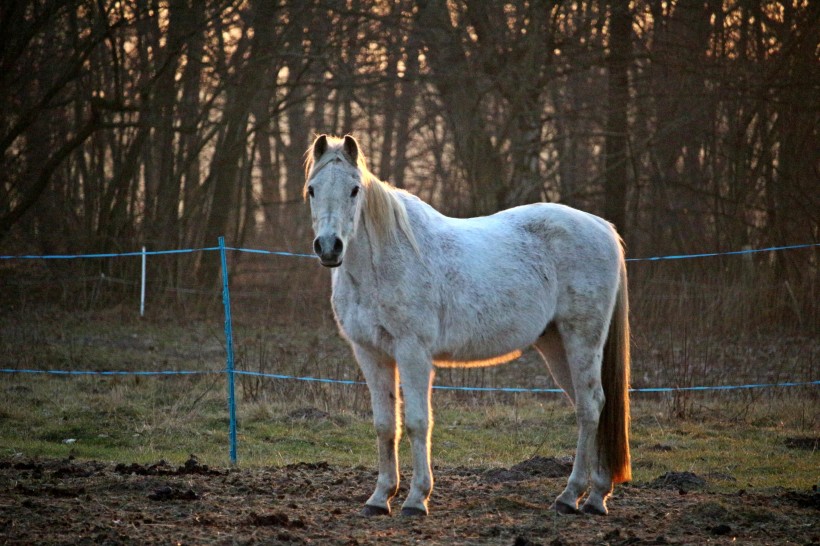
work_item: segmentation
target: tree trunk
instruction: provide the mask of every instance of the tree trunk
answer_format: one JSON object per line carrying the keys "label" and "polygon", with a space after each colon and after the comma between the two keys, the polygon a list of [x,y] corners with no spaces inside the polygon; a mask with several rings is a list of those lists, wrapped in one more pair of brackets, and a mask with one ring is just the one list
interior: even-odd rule
{"label": "tree trunk", "polygon": [[396,105],[396,130],[394,162],[392,170],[393,177],[392,182],[397,188],[404,188],[406,184],[405,180],[407,168],[407,155],[408,145],[411,138],[411,121],[415,103],[416,89],[419,67],[419,45],[415,36],[412,32],[408,38],[406,51],[405,72],[398,86],[400,93]]}
{"label": "tree trunk", "polygon": [[[249,25],[255,29],[252,39],[245,36],[240,42],[233,56],[240,58],[247,54],[248,61],[238,73],[235,85],[227,85],[224,114],[225,124],[218,141],[208,177],[213,189],[204,234],[204,244],[212,245],[229,231],[231,215],[240,213],[237,209],[239,192],[241,159],[247,148],[250,112],[258,93],[275,73],[268,53],[276,48],[274,41],[278,8],[261,1],[251,4]],[[219,275],[219,256],[214,253],[207,253],[203,256],[198,277],[203,286],[213,285]]]}
{"label": "tree trunk", "polygon": [[430,0],[418,3],[417,25],[420,41],[427,47],[426,56],[432,72],[433,81],[444,105],[445,115],[454,135],[454,142],[457,159],[464,170],[468,181],[473,185],[471,214],[489,214],[497,211],[503,202],[505,188],[503,163],[491,140],[480,107],[481,96],[472,85],[475,81],[471,76],[462,45],[450,21],[446,0]]}
{"label": "tree trunk", "polygon": [[622,237],[626,238],[627,228],[626,216],[627,206],[629,153],[628,148],[629,65],[631,58],[631,44],[632,16],[627,2],[611,1],[609,8],[610,27],[609,38],[609,53],[607,58],[608,76],[608,106],[605,137],[605,199],[604,216],[617,227]]}

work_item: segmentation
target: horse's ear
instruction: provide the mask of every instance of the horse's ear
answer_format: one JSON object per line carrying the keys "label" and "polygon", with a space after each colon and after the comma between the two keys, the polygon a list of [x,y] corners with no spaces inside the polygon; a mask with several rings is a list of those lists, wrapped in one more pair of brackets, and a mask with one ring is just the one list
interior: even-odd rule
{"label": "horse's ear", "polygon": [[351,160],[354,165],[357,165],[359,156],[359,147],[357,142],[354,137],[347,135],[344,137],[343,150],[348,156]]}
{"label": "horse's ear", "polygon": [[316,138],[312,146],[312,154],[314,161],[319,159],[324,154],[327,149],[328,144],[327,139],[327,135],[323,134]]}

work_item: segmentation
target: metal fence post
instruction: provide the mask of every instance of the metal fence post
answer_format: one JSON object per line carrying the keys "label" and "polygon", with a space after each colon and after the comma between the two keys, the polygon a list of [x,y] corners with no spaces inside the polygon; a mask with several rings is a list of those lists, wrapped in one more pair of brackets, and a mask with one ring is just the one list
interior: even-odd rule
{"label": "metal fence post", "polygon": [[218,238],[221,261],[223,292],[223,300],[225,319],[226,353],[227,351],[226,368],[228,391],[229,427],[230,459],[231,464],[235,465],[237,461],[236,414],[234,375],[234,357],[231,313],[226,252],[224,237]]}
{"label": "metal fence post", "polygon": [[141,258],[141,280],[140,303],[140,317],[144,317],[145,304],[146,282],[146,247],[142,245]]}

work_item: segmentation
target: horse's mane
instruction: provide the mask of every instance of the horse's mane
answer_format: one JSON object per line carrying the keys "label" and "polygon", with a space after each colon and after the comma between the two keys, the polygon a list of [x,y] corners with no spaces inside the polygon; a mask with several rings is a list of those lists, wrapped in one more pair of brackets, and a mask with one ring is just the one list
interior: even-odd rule
{"label": "horse's mane", "polygon": [[[419,251],[405,205],[400,196],[405,191],[399,189],[384,181],[379,180],[368,168],[363,154],[360,149],[354,165],[360,170],[363,193],[362,205],[366,227],[380,245],[397,240],[397,235],[400,230],[407,238],[416,252]],[[317,161],[310,147],[306,153],[305,174],[306,181],[303,189],[303,197],[307,199],[308,185],[313,176],[330,163],[339,158],[351,165],[354,161],[344,150],[344,139],[330,136],[327,139],[327,149]]]}

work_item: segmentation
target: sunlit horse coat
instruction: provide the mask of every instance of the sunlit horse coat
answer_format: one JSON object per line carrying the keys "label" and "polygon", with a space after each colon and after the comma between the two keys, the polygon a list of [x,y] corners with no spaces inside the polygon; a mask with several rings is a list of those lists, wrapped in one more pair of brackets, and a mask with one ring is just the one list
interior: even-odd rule
{"label": "sunlit horse coat", "polygon": [[400,435],[399,380],[404,403],[404,424],[412,442],[413,478],[401,514],[426,514],[433,483],[430,461],[432,414],[430,399],[435,366],[471,366],[497,364],[511,360],[532,344],[545,359],[553,376],[575,406],[579,431],[575,463],[566,487],[552,506],[562,512],[574,512],[589,484],[589,494],[581,510],[604,515],[612,484],[630,480],[628,375],[629,371],[628,315],[625,265],[621,241],[612,226],[600,218],[562,205],[541,203],[513,208],[487,217],[460,219],[446,217],[421,200],[380,181],[369,172],[355,139],[349,136],[342,138],[319,136],[308,153],[305,194],[310,201],[315,238],[314,249],[324,266],[332,267],[332,304],[341,333],[349,340],[370,389],[379,453],[379,474],[375,490],[363,509],[366,515],[388,514],[399,484],[397,446]]}

